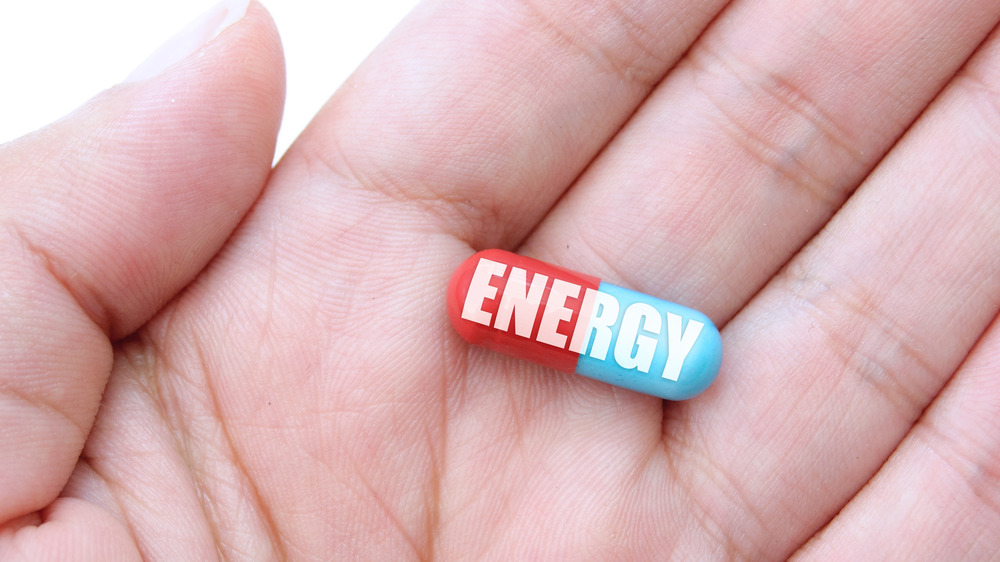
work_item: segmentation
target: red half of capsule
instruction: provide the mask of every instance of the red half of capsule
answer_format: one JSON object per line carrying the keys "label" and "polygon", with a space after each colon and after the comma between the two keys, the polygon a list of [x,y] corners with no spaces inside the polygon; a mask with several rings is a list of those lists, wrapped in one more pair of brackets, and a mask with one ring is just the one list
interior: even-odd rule
{"label": "red half of capsule", "polygon": [[[567,349],[581,314],[581,306],[587,288],[598,290],[600,279],[502,250],[491,249],[478,252],[461,264],[451,278],[448,289],[447,302],[450,319],[457,332],[468,342],[565,372],[574,374],[580,354]],[[557,344],[539,342],[539,332],[554,285],[560,281],[559,299],[566,299],[548,320],[543,340],[555,340]],[[479,267],[480,279],[473,280],[480,262],[485,259],[498,265],[487,268]],[[566,296],[565,287],[579,286],[577,296]],[[467,298],[472,285],[487,293]],[[467,303],[472,303],[472,310],[466,311]],[[565,340],[560,347],[559,340]]]}

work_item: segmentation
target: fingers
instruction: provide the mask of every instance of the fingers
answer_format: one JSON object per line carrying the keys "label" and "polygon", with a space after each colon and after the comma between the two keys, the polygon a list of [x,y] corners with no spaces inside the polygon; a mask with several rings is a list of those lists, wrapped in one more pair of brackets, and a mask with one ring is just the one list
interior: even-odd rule
{"label": "fingers", "polygon": [[942,394],[929,409],[873,480],[844,508],[827,528],[802,549],[800,559],[856,559],[855,554],[868,559],[893,560],[984,560],[995,556],[1000,549],[1000,473],[1000,418],[995,414],[1000,408],[1000,378],[1000,321],[995,323]]}
{"label": "fingers", "polygon": [[[278,40],[272,22],[260,6],[243,4],[231,19],[240,19],[200,49],[190,35],[179,37],[188,56],[171,65],[172,58],[156,58],[128,83],[103,93],[65,120],[4,147],[0,156],[0,264],[0,428],[0,523],[50,503],[69,475],[91,425],[111,364],[111,340],[128,334],[147,320],[210,260],[257,197],[268,175],[283,98],[283,68]],[[231,13],[224,10],[208,13],[209,20],[194,33],[207,41]]]}
{"label": "fingers", "polygon": [[[724,2],[674,0],[667,3],[604,1],[584,5],[554,1],[509,0],[486,3],[428,2],[418,8],[330,102],[289,153],[286,169],[311,167],[309,177],[322,178],[324,184],[377,195],[366,203],[399,202],[436,230],[448,232],[476,247],[510,246],[521,240],[690,44]],[[310,182],[296,175],[298,185]]]}
{"label": "fingers", "polygon": [[684,466],[700,467],[698,472],[684,475],[684,486],[712,507],[709,519],[734,538],[735,548],[754,559],[785,556],[831,518],[876,472],[959,365],[1000,308],[1000,192],[995,186],[1000,169],[1000,123],[996,109],[1000,104],[1000,36],[995,34],[823,232],[724,329],[727,352],[722,376],[702,402],[680,406],[675,413],[688,423],[667,426],[668,449],[681,454]]}
{"label": "fingers", "polygon": [[827,220],[988,33],[1000,13],[995,3],[926,1],[906,4],[883,3],[863,5],[818,1],[796,2],[735,2],[718,19],[526,243],[522,251],[637,289],[690,305],[721,322],[728,320]]}

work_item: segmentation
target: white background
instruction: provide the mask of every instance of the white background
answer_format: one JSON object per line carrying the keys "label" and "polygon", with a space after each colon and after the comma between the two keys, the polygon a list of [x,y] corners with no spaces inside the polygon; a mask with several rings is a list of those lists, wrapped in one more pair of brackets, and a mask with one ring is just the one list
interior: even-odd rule
{"label": "white background", "polygon": [[[138,64],[185,25],[215,4],[215,0],[4,0],[0,6],[0,145],[64,116],[98,92],[124,79]],[[285,112],[277,148],[279,157],[319,108],[374,47],[417,4],[417,0],[261,0],[277,24],[285,51],[287,78]]]}

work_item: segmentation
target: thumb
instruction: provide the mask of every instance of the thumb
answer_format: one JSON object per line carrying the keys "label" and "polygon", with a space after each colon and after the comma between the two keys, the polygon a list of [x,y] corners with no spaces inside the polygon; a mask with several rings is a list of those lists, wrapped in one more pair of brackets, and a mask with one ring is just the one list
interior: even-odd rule
{"label": "thumb", "polygon": [[61,122],[0,148],[0,524],[41,508],[55,499],[75,465],[94,418],[112,362],[112,341],[133,332],[197,275],[218,250],[253,203],[268,177],[283,101],[284,76],[280,43],[272,21],[262,6],[245,1],[223,3],[173,39],[131,75],[127,82],[108,90]]}

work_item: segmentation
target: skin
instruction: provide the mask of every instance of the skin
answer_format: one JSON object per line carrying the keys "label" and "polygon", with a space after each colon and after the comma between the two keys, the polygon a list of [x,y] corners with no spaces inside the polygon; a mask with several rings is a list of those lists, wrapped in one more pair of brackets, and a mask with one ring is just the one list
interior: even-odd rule
{"label": "skin", "polygon": [[[751,1],[441,2],[421,4],[330,101],[274,170],[270,168],[283,97],[282,51],[273,24],[260,4],[193,55],[151,78],[114,87],[46,129],[0,149],[0,560],[265,559],[709,560],[987,559],[1000,550],[1000,220],[1000,4],[988,0],[899,2]],[[722,328],[725,362],[715,385],[694,400],[671,404],[575,376],[559,374],[467,345],[447,324],[444,289],[452,270],[475,250],[506,248],[702,310]]]}

